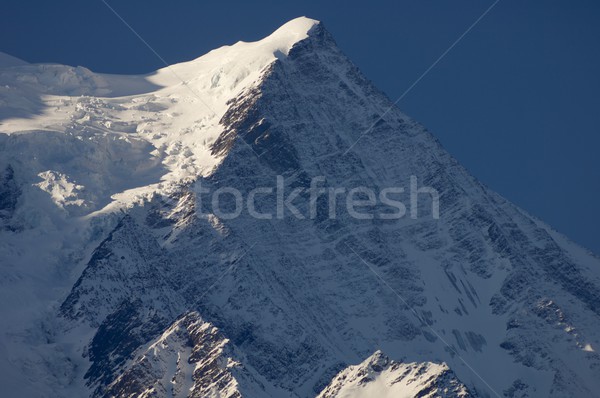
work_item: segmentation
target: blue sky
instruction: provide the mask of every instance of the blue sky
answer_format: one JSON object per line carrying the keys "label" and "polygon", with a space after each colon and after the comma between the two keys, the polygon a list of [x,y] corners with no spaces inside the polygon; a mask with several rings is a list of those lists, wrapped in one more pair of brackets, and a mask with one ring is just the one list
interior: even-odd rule
{"label": "blue sky", "polygon": [[[398,104],[402,110],[425,125],[462,164],[484,183],[582,245],[600,254],[600,155],[600,115],[598,95],[600,91],[600,5],[597,1],[533,1],[500,0],[498,4]],[[323,21],[340,46],[366,75],[394,101],[491,5],[493,1],[441,0],[382,1],[225,2],[185,1],[108,1],[169,64],[192,59],[214,48],[240,40],[251,41],[264,37],[289,19],[303,15]],[[32,62],[52,62],[85,66],[95,71],[115,73],[145,73],[163,66],[162,62],[131,33],[100,0],[78,1],[7,1],[3,2],[0,14],[0,50]]]}

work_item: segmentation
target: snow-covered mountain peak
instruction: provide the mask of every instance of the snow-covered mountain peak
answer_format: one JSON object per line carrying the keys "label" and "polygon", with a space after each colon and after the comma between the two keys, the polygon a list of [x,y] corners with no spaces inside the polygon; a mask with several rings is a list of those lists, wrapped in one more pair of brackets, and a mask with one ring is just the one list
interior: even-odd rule
{"label": "snow-covered mountain peak", "polygon": [[[596,375],[600,365],[600,269],[598,260],[479,183],[419,124],[405,115],[357,69],[318,22],[300,17],[261,41],[224,46],[199,58],[142,76],[115,76],[62,65],[24,65],[0,69],[0,313],[4,328],[0,334],[0,379],[11,396],[142,396],[161,389],[187,393],[193,380],[202,389],[207,374],[219,376],[232,388],[214,385],[214,395],[259,390],[264,397],[314,397],[330,384],[335,391],[391,391],[425,385],[453,372],[451,396],[463,394],[462,383],[479,396],[591,396],[600,389]],[[440,216],[432,218],[426,197],[418,207],[419,217],[393,220],[353,217],[343,211],[332,217],[320,209],[318,217],[258,219],[244,210],[235,218],[205,217],[191,185],[200,181],[204,187],[231,187],[247,197],[258,187],[273,187],[278,176],[285,176],[284,191],[307,188],[316,176],[329,188],[369,187],[376,191],[407,186],[413,178],[440,193]],[[256,209],[273,210],[280,196],[256,194]],[[317,199],[318,209],[332,206]]]}
{"label": "snow-covered mountain peak", "polygon": [[260,40],[253,42],[240,41],[232,45],[223,46],[193,60],[172,65],[161,69],[147,77],[149,82],[165,87],[180,87],[182,83],[188,85],[205,104],[204,110],[221,116],[225,111],[227,101],[256,84],[258,80],[267,67],[275,61],[287,55],[292,47],[309,36],[321,22],[303,17],[289,21],[270,35]]}
{"label": "snow-covered mountain peak", "polygon": [[[234,44],[222,46],[192,60],[167,66],[158,70],[154,73],[147,75],[150,81],[167,86],[181,83],[181,79],[185,80],[196,79],[204,75],[210,70],[217,68],[231,68],[234,64],[241,70],[252,72],[261,70],[266,66],[277,59],[288,54],[291,48],[299,42],[307,38],[314,32],[315,28],[323,25],[318,21],[304,17],[299,17],[286,23],[265,38],[253,42],[239,41]],[[245,77],[234,73],[231,80],[240,83]],[[215,82],[211,81],[212,89],[216,86]]]}
{"label": "snow-covered mountain peak", "polygon": [[[97,211],[116,202],[112,208],[120,208],[162,190],[157,184],[179,182],[210,174],[223,158],[211,148],[225,127],[221,122],[233,99],[256,88],[275,61],[287,56],[289,50],[317,30],[318,21],[302,17],[290,21],[264,39],[254,42],[241,42],[214,50],[194,60],[169,66],[147,75],[124,76],[95,73],[86,68],[51,64],[21,64],[8,55],[0,57],[0,61],[12,67],[0,69],[0,151],[4,134],[16,134],[9,144],[30,146],[33,151],[42,151],[20,171],[39,184],[41,178],[45,192],[52,192],[53,201],[63,208],[63,184],[80,187],[79,191],[69,194],[70,211],[79,215]],[[52,132],[44,135],[44,151],[39,145],[37,131]],[[23,161],[7,155],[0,166]],[[82,159],[81,153],[97,152],[88,159]],[[116,168],[118,158],[128,165]],[[59,157],[46,155],[49,153],[62,153]],[[96,152],[99,141],[104,149]],[[128,161],[135,158],[135,165]],[[58,179],[47,176],[63,176]]]}
{"label": "snow-covered mountain peak", "polygon": [[316,26],[321,24],[319,21],[302,16],[291,20],[283,25],[260,42],[270,42],[277,45],[281,51],[287,54],[293,45],[302,40],[308,37]]}
{"label": "snow-covered mountain peak", "polygon": [[417,363],[404,363],[393,361],[381,351],[377,351],[358,365],[350,366],[339,373],[325,389],[316,398],[364,398],[377,397],[382,398],[415,397],[466,398],[475,396],[456,376],[445,363],[439,364],[429,362]]}

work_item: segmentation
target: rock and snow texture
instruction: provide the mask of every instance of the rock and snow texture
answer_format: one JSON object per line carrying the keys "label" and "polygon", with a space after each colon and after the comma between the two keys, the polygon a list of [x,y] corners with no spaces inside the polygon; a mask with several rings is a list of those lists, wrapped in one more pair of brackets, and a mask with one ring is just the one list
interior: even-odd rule
{"label": "rock and snow texture", "polygon": [[[3,322],[0,338],[0,380],[9,395],[30,397],[111,396],[206,396],[208,387],[215,396],[313,397],[326,389],[339,372],[381,350],[396,362],[364,386],[387,387],[393,366],[452,380],[451,385],[482,397],[589,397],[600,391],[600,331],[600,260],[479,183],[445,151],[428,131],[394,107],[357,69],[340,50],[320,22],[299,17],[261,41],[222,47],[192,61],[175,65],[146,76],[102,75],[81,67],[0,62],[0,312]],[[234,220],[204,215],[193,188],[199,183],[208,188],[231,186],[245,195],[254,188],[274,186],[278,174],[285,177],[285,190],[308,186],[312,177],[322,176],[324,188],[367,186],[377,191],[387,187],[409,187],[411,174],[440,192],[440,220],[433,219],[426,196],[418,205],[419,218],[361,220],[340,211],[334,220],[324,212],[310,219],[306,202],[297,203],[304,220],[287,213],[284,219],[258,220],[244,212]],[[259,195],[258,210],[275,209],[275,195]],[[347,153],[347,149],[372,125],[372,129]],[[316,208],[327,209],[327,203],[319,200]]]}
{"label": "rock and snow texture", "polygon": [[368,398],[372,397],[387,398],[407,398],[416,397],[429,398],[438,397],[442,398],[451,397],[465,398],[474,396],[456,377],[446,364],[424,363],[401,363],[391,360],[379,350],[359,365],[349,367],[338,374],[327,388],[319,394],[317,398]]}
{"label": "rock and snow texture", "polygon": [[146,397],[169,397],[226,398],[272,396],[286,396],[286,392],[270,387],[254,372],[245,368],[243,364],[235,359],[234,351],[229,345],[229,341],[223,337],[217,328],[202,319],[196,311],[184,315],[168,328],[156,339],[142,347],[132,361],[126,365],[117,378],[107,386],[106,396],[125,397],[135,396]]}

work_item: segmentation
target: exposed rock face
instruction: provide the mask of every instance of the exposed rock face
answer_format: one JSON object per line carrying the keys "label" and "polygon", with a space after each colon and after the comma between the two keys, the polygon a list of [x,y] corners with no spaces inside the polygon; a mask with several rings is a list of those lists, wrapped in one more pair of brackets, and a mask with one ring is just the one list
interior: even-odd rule
{"label": "exposed rock face", "polygon": [[9,229],[15,229],[11,225],[11,220],[14,214],[21,191],[19,185],[15,179],[14,170],[11,165],[7,165],[5,169],[0,174],[0,228]]}
{"label": "exposed rock face", "polygon": [[[84,72],[88,97],[70,98],[73,87],[42,105],[63,112],[67,120],[38,118],[7,123],[3,128],[29,132],[0,138],[0,149],[13,166],[19,183],[6,171],[0,182],[0,221],[19,213],[29,227],[20,233],[3,229],[0,249],[9,261],[2,280],[10,299],[0,303],[2,314],[9,321],[0,346],[0,375],[17,396],[26,386],[39,396],[129,396],[324,397],[379,393],[383,396],[510,396],[587,397],[599,390],[600,302],[600,260],[483,186],[450,156],[429,132],[398,110],[344,56],[322,24],[306,19],[294,20],[263,41],[225,47],[189,63],[173,66],[186,84],[158,72],[159,89],[141,83],[141,77],[92,79]],[[380,205],[360,210],[365,217],[351,217],[338,202],[334,218],[326,198],[316,198],[316,217],[310,217],[310,197],[304,192],[298,195],[296,216],[287,210],[282,218],[256,219],[244,210],[237,218],[218,217],[197,194],[197,188],[235,187],[245,198],[255,187],[275,187],[280,175],[284,192],[308,187],[316,176],[324,188],[405,188],[406,217],[392,220],[379,216],[389,210]],[[61,86],[51,76],[29,66],[0,73],[0,83],[8,76],[33,74],[47,83],[38,93],[29,77],[19,88],[30,99]],[[440,218],[433,217],[432,198],[422,193],[415,205],[408,199],[412,178],[440,192]],[[275,193],[257,196],[256,209],[264,213],[277,209]],[[136,93],[100,99],[93,96],[122,93],[129,84]],[[69,209],[61,207],[65,197],[48,196],[51,192],[68,194]],[[20,113],[32,111],[25,102],[14,102]],[[36,155],[26,163],[18,155],[24,151]],[[10,293],[29,292],[15,300]],[[0,87],[0,99],[11,93]],[[23,245],[40,250],[34,256]]]}
{"label": "exposed rock face", "polygon": [[145,345],[123,369],[117,379],[110,384],[104,394],[105,396],[126,397],[132,396],[151,397],[190,397],[194,398],[209,397],[231,398],[261,396],[283,396],[286,391],[278,391],[272,388],[269,392],[257,376],[234,358],[234,350],[216,327],[202,320],[198,313],[192,312],[184,315],[164,331],[160,337]]}

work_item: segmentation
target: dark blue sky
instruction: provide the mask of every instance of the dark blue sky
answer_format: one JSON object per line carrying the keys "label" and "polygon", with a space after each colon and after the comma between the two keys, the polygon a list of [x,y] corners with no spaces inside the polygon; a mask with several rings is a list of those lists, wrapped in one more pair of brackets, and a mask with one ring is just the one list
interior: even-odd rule
{"label": "dark blue sky", "polygon": [[[502,0],[400,103],[399,107],[422,123],[440,139],[444,146],[484,183],[584,246],[600,254],[600,108],[600,2],[591,0],[564,1],[544,0]],[[251,41],[264,37],[289,19],[304,15],[323,21],[340,46],[369,78],[394,100],[491,5],[492,1],[457,0],[363,1],[244,2],[168,1],[112,1],[111,4],[168,63],[193,59],[214,48],[240,40]],[[149,72],[164,65],[110,11],[100,0],[58,1],[4,0],[0,10],[0,50],[31,62],[53,62],[84,66],[99,72],[126,73]]]}

